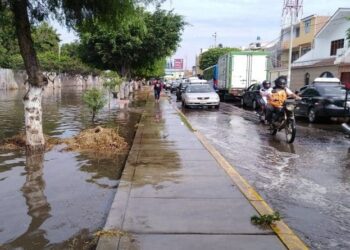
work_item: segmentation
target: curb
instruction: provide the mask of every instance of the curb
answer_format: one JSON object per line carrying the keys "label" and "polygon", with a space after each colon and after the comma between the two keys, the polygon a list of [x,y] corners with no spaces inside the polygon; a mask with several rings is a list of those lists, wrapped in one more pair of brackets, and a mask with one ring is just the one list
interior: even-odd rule
{"label": "curb", "polygon": [[[268,205],[255,189],[239,174],[235,167],[228,162],[208,141],[197,129],[193,129],[193,132],[203,145],[210,153],[229,176],[249,202],[256,210],[260,215],[271,214],[275,211]],[[289,228],[287,224],[281,220],[276,222],[271,225],[272,230],[274,231],[281,241],[288,249],[293,250],[305,250],[309,249],[305,243]],[[173,107],[182,118],[186,120],[186,123],[190,124],[192,129],[193,128],[189,121],[182,111],[173,104],[172,105]]]}

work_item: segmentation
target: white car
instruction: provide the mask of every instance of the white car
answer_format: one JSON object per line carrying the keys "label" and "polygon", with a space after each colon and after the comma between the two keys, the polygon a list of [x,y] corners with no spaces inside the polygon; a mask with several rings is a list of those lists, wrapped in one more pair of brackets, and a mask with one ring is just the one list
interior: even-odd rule
{"label": "white car", "polygon": [[182,103],[183,107],[198,106],[205,106],[219,108],[220,104],[220,100],[219,96],[212,87],[208,84],[200,84],[192,83],[194,84],[189,84],[182,95]]}

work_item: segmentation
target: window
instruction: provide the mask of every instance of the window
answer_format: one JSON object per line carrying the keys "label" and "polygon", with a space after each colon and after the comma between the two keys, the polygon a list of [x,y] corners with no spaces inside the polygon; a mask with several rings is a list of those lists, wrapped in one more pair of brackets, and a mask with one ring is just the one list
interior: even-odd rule
{"label": "window", "polygon": [[306,34],[310,32],[311,23],[311,20],[306,20],[304,21],[304,25],[305,29],[304,27],[305,33]]}
{"label": "window", "polygon": [[296,27],[295,32],[295,37],[299,37],[300,35],[300,27]]}
{"label": "window", "polygon": [[316,90],[312,88],[307,88],[309,89],[304,90],[301,95],[303,97],[309,97],[320,96],[318,92],[317,90],[316,92]]}
{"label": "window", "polygon": [[331,46],[330,55],[332,56],[336,55],[337,49],[342,48],[344,48],[344,39],[338,39],[340,40],[335,40],[331,42]]}
{"label": "window", "polygon": [[299,58],[299,51],[293,51],[292,54],[292,62],[293,62]]}
{"label": "window", "polygon": [[303,47],[301,50],[301,56],[305,54],[311,50],[311,47]]}

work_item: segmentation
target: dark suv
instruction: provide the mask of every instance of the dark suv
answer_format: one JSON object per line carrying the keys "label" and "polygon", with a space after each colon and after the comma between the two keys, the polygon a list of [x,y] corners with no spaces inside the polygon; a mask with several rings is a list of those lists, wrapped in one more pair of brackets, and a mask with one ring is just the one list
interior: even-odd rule
{"label": "dark suv", "polygon": [[308,118],[309,122],[316,122],[320,118],[343,117],[350,117],[350,110],[349,112],[350,104],[350,100],[347,104],[345,101],[345,95],[346,91],[343,85],[333,84],[316,84],[307,87],[301,91],[300,96],[303,99],[297,102],[295,113],[296,116],[303,116]]}

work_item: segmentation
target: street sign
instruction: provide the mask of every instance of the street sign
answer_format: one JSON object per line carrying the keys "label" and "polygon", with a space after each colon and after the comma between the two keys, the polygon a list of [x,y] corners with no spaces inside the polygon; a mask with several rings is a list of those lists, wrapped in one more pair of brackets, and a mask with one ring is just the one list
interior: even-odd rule
{"label": "street sign", "polygon": [[174,59],[174,69],[183,69],[183,59]]}

